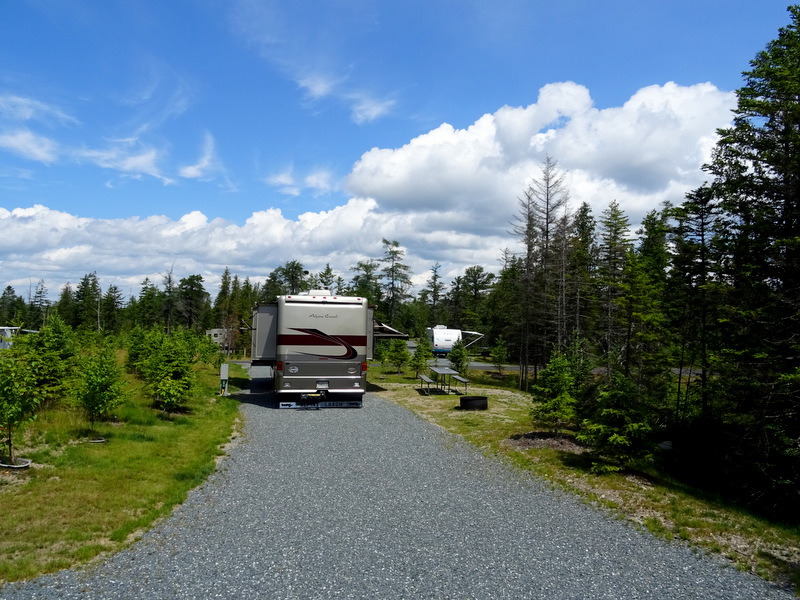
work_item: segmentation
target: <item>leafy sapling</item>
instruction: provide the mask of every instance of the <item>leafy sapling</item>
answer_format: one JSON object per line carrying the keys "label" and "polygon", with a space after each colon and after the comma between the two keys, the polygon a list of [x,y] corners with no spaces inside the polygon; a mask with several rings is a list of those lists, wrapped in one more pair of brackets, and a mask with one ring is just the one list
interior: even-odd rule
{"label": "leafy sapling", "polygon": [[85,410],[89,419],[91,432],[95,433],[95,423],[110,412],[121,403],[123,398],[121,373],[114,354],[110,349],[103,349],[96,354],[86,357],[81,363],[79,371],[79,379],[75,391],[75,395],[78,402]]}

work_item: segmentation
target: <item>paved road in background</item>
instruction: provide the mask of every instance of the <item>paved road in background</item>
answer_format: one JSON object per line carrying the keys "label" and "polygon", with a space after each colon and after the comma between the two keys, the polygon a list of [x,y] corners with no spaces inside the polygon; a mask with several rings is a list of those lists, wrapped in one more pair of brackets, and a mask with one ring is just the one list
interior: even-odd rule
{"label": "paved road in background", "polygon": [[11,600],[88,598],[209,599],[421,598],[540,599],[728,599],[745,600],[788,599],[794,596],[726,565],[720,560],[696,554],[680,544],[663,542],[565,494],[554,492],[537,479],[485,456],[453,435],[374,395],[367,395],[363,409],[307,411],[275,410],[267,395],[243,395],[244,436],[205,485],[192,492],[185,503],[132,547],[91,568],[65,571],[29,582],[0,588],[0,597]]}

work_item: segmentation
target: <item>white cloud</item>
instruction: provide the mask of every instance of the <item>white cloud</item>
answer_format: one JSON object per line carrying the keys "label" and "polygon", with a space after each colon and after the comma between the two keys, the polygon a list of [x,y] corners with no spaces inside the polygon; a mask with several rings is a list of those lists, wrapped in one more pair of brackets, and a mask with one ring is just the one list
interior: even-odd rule
{"label": "white cloud", "polygon": [[54,118],[62,124],[77,124],[78,120],[57,107],[34,99],[14,95],[6,94],[0,96],[0,115],[8,119],[15,121],[19,121],[38,120],[47,122]]}
{"label": "white cloud", "polygon": [[296,76],[296,83],[307,92],[310,97],[315,100],[323,98],[332,94],[337,86],[341,81],[341,79],[336,79],[328,75],[320,73],[314,73]]}
{"label": "white cloud", "polygon": [[194,179],[201,179],[207,176],[209,172],[215,170],[214,149],[214,139],[210,133],[206,132],[204,139],[200,157],[197,163],[180,168],[179,173],[182,177]]}
{"label": "white cloud", "polygon": [[172,179],[162,174],[159,165],[162,155],[160,151],[153,147],[144,146],[124,139],[119,143],[114,143],[103,149],[81,149],[72,151],[72,155],[78,162],[87,162],[103,168],[115,170],[125,177],[140,178],[145,175],[158,179],[165,185],[175,183]]}
{"label": "white cloud", "polygon": [[[176,220],[161,216],[109,220],[85,219],[43,207],[0,209],[0,260],[11,283],[44,277],[51,288],[96,270],[104,286],[114,283],[132,291],[145,276],[160,282],[160,274],[172,267],[177,278],[200,273],[212,289],[226,265],[243,277],[261,278],[288,260],[298,260],[313,272],[329,264],[348,280],[357,261],[383,255],[382,238],[397,240],[407,249],[406,263],[411,267],[416,281],[425,281],[430,265],[441,262],[443,275],[449,279],[475,263],[495,271],[503,248],[516,248],[516,241],[509,231],[519,197],[532,177],[538,177],[542,159],[549,153],[565,172],[574,207],[586,200],[597,215],[616,199],[634,225],[648,211],[667,201],[680,204],[685,193],[702,182],[701,164],[708,159],[717,128],[728,124],[735,97],[708,84],[681,87],[673,83],[641,89],[620,107],[596,109],[586,88],[573,83],[545,85],[534,104],[523,107],[502,107],[461,130],[445,123],[397,148],[376,148],[364,153],[352,169],[346,185],[351,197],[345,204],[320,212],[306,212],[291,220],[276,208],[255,212],[242,224],[210,218],[196,210]],[[157,151],[119,142],[103,152],[85,152],[84,159],[132,174],[159,176]],[[309,188],[324,193],[336,187],[329,172],[322,168],[299,177],[290,167],[266,180],[286,193]],[[207,151],[189,174],[203,172]]]}
{"label": "white cloud", "polygon": [[374,121],[390,113],[395,104],[394,100],[379,100],[364,94],[350,94],[345,96],[352,102],[351,111],[353,121],[358,124],[362,124]]}
{"label": "white cloud", "polygon": [[282,171],[269,176],[265,178],[265,182],[270,185],[279,189],[282,194],[295,197],[308,190],[313,194],[317,196],[331,193],[336,187],[332,173],[329,169],[321,168],[317,168],[306,175],[299,180],[295,176],[293,167],[289,166]]}
{"label": "white cloud", "polygon": [[302,187],[298,186],[294,178],[292,167],[287,167],[284,171],[268,176],[265,181],[270,185],[278,187],[283,194],[291,196],[299,196]]}
{"label": "white cloud", "polygon": [[332,181],[332,173],[326,169],[320,169],[311,173],[305,177],[304,182],[305,186],[315,191],[315,193],[320,194],[328,193],[333,189],[334,185]]}
{"label": "white cloud", "polygon": [[195,164],[182,167],[179,170],[179,176],[189,179],[194,179],[205,182],[210,181],[217,181],[219,186],[228,191],[237,191],[237,185],[231,181],[226,172],[225,168],[217,156],[215,150],[215,141],[213,136],[209,132],[205,132],[199,159]]}
{"label": "white cloud", "polygon": [[0,133],[0,147],[5,149],[24,158],[48,164],[55,162],[58,158],[59,154],[58,144],[54,141],[46,137],[34,133],[26,129],[20,129],[15,131],[6,133]]}
{"label": "white cloud", "polygon": [[378,95],[365,90],[365,85],[354,83],[359,75],[346,48],[357,33],[346,29],[362,18],[366,7],[358,3],[337,3],[324,15],[310,17],[301,11],[300,18],[277,2],[263,2],[252,0],[236,0],[231,11],[231,25],[236,35],[241,37],[254,47],[261,57],[291,81],[295,82],[306,95],[303,101],[314,105],[321,100],[331,98],[344,104],[350,111],[352,120],[358,124],[369,123],[389,114],[394,105],[394,100],[378,99]]}
{"label": "white cloud", "polygon": [[[0,95],[0,116],[13,125],[7,125],[5,131],[0,130],[0,148],[26,159],[49,165],[65,160],[92,164],[100,167],[117,171],[124,177],[140,178],[144,176],[154,177],[166,185],[174,183],[172,179],[162,174],[160,164],[166,152],[141,142],[139,135],[108,140],[106,147],[100,148],[85,145],[81,147],[59,142],[50,137],[42,135],[15,123],[38,120],[47,122],[55,118],[62,124],[78,124],[78,121],[58,108],[35,99],[9,95]],[[203,154],[198,164],[183,169],[181,175],[200,177],[206,172],[223,170],[213,158],[213,138],[207,135]],[[185,109],[185,101],[182,93],[177,93],[158,117],[139,127],[142,132]],[[226,186],[232,186],[226,177]]]}
{"label": "white cloud", "polygon": [[620,108],[595,109],[587,89],[573,82],[545,85],[536,103],[525,107],[503,107],[495,113],[483,116],[467,129],[455,129],[447,123],[414,139],[399,149],[370,149],[355,165],[346,183],[353,195],[376,198],[384,211],[413,211],[427,209],[432,226],[446,226],[439,216],[454,210],[458,216],[474,223],[467,230],[486,233],[496,232],[515,210],[516,200],[533,177],[539,174],[541,161],[549,153],[576,183],[570,194],[576,205],[586,200],[598,213],[616,198],[634,222],[664,199],[679,203],[684,192],[702,182],[701,164],[709,157],[716,129],[729,123],[734,96],[707,84],[684,87],[672,83],[642,89]]}

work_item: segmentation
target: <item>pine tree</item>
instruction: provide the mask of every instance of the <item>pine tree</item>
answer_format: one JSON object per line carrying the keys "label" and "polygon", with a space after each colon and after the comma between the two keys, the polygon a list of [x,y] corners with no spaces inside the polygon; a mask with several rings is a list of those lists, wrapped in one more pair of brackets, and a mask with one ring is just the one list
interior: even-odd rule
{"label": "pine tree", "polygon": [[461,320],[462,327],[472,330],[483,330],[483,325],[484,305],[487,294],[490,290],[495,277],[493,273],[487,272],[481,265],[474,265],[466,268],[462,279],[464,299],[464,316]]}
{"label": "pine tree", "polygon": [[628,219],[615,200],[609,206],[601,215],[600,224],[598,255],[598,293],[601,316],[602,330],[600,334],[600,352],[606,359],[606,371],[609,378],[615,368],[621,364],[625,335],[625,325],[622,319],[620,304],[623,292],[622,284],[626,259],[632,243],[628,237],[629,223]]}
{"label": "pine tree", "polygon": [[64,285],[59,295],[59,298],[55,306],[55,312],[64,322],[70,326],[73,326],[77,321],[77,314],[74,290],[69,282]]}
{"label": "pine tree", "polygon": [[76,287],[75,292],[75,322],[70,324],[77,329],[99,331],[101,330],[100,315],[100,302],[102,293],[96,272],[92,272],[84,276]]}
{"label": "pine tree", "polygon": [[440,323],[441,313],[440,303],[444,294],[444,285],[442,281],[442,277],[440,273],[442,265],[437,261],[430,269],[431,276],[426,283],[427,287],[423,291],[425,294],[425,298],[430,308],[430,317],[426,326],[433,326]]}
{"label": "pine tree", "polygon": [[178,284],[175,280],[172,267],[162,278],[163,290],[163,299],[162,303],[163,319],[167,333],[171,333],[172,328],[177,324],[179,309],[178,288]]}
{"label": "pine tree", "polygon": [[566,319],[571,325],[571,332],[575,339],[583,339],[595,326],[597,319],[597,300],[593,292],[593,272],[596,266],[597,256],[595,237],[596,224],[589,205],[584,201],[575,214],[570,228],[572,235],[569,239],[566,258],[566,299]]}
{"label": "pine tree", "polygon": [[[548,156],[542,163],[540,176],[532,181],[519,202],[519,210],[513,229],[525,247],[523,282],[523,294],[527,309],[522,315],[523,321],[520,325],[525,340],[523,348],[527,356],[526,363],[533,363],[534,368],[547,362],[551,348],[565,345],[566,253],[569,220],[568,211],[569,192],[565,183],[565,174],[559,170],[555,160]],[[527,379],[527,365],[521,365],[521,383]]]}
{"label": "pine tree", "polygon": [[774,505],[796,506],[800,501],[800,468],[796,442],[800,437],[800,355],[797,338],[800,330],[800,5],[789,6],[791,22],[753,59],[743,75],[744,85],[738,91],[732,126],[719,131],[720,138],[706,170],[713,178],[709,187],[721,210],[717,233],[720,275],[725,285],[720,304],[718,324],[719,346],[712,367],[718,415],[730,441],[725,451],[729,467],[750,497],[762,497]]}
{"label": "pine tree", "polygon": [[334,293],[336,289],[336,276],[334,272],[329,263],[326,263],[325,269],[319,273],[318,278],[320,285],[321,289],[326,289]]}
{"label": "pine tree", "polygon": [[[30,301],[28,326],[32,329],[37,330],[41,328],[45,322],[50,308],[50,302],[48,298],[48,292],[43,279],[39,279],[33,297]],[[0,322],[4,322],[1,317]]]}
{"label": "pine tree", "polygon": [[368,259],[363,261],[359,261],[356,266],[350,268],[355,273],[350,284],[350,293],[355,296],[364,297],[368,299],[370,303],[377,304],[381,301],[382,297],[379,274],[379,263],[373,259]]}
{"label": "pine tree", "polygon": [[227,265],[221,277],[220,286],[214,302],[215,322],[215,327],[225,327],[228,321],[230,312],[231,282],[231,272]]}
{"label": "pine tree", "polygon": [[307,291],[309,288],[306,281],[308,274],[302,263],[296,260],[291,260],[284,265],[277,268],[275,272],[278,280],[281,284],[283,290],[282,294],[297,294],[303,291]]}
{"label": "pine tree", "polygon": [[715,290],[719,287],[720,280],[715,270],[714,232],[719,213],[718,205],[709,186],[705,185],[687,194],[682,206],[673,211],[676,221],[670,236],[670,245],[674,248],[666,291],[671,323],[670,328],[678,336],[678,380],[675,413],[676,420],[691,416],[693,411],[689,404],[689,386],[692,379],[685,376],[685,371],[691,373],[694,366],[699,364],[699,377],[695,383],[698,389],[700,417],[707,424],[712,415],[712,409],[709,392],[709,366],[712,347],[712,323],[716,320],[714,308],[718,303],[714,301]]}
{"label": "pine tree", "polygon": [[535,419],[546,426],[552,433],[557,434],[572,426],[576,418],[576,400],[574,395],[576,383],[568,360],[562,353],[555,353],[546,367],[540,374],[539,382],[532,387],[534,406],[532,413]]}
{"label": "pine tree", "polygon": [[202,275],[194,274],[180,280],[178,286],[178,307],[181,324],[185,327],[197,332],[203,332],[206,328],[209,310],[210,298],[203,285]]}
{"label": "pine tree", "polygon": [[381,260],[385,265],[381,272],[384,279],[384,299],[385,313],[389,322],[394,324],[398,313],[400,304],[409,297],[407,292],[411,284],[410,267],[402,263],[405,253],[397,241],[384,238],[382,242],[384,247],[384,256]]}
{"label": "pine tree", "polygon": [[163,296],[161,291],[146,277],[142,283],[136,305],[137,317],[136,323],[146,327],[150,327],[162,323],[163,307]]}
{"label": "pine tree", "polygon": [[112,284],[108,288],[102,298],[100,304],[100,318],[103,329],[110,332],[118,332],[122,322],[123,297],[121,291],[117,286]]}
{"label": "pine tree", "polygon": [[421,337],[418,341],[417,345],[412,356],[410,366],[415,370],[415,377],[419,377],[419,375],[427,370],[428,366],[428,362],[433,356],[432,349],[430,343],[426,337]]}

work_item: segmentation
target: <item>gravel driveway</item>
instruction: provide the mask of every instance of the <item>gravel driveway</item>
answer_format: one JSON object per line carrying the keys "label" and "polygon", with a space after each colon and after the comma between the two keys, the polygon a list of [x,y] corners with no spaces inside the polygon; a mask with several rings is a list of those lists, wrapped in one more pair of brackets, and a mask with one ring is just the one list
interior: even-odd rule
{"label": "gravel driveway", "polygon": [[0,597],[8,600],[42,598],[256,599],[369,598],[649,599],[787,599],[795,596],[680,545],[665,543],[477,452],[469,445],[398,406],[369,394],[361,410],[278,411],[253,397],[241,406],[246,422],[243,442],[235,447],[205,485],[191,493],[187,502],[130,548],[91,568],[65,571],[29,582],[0,587]]}

